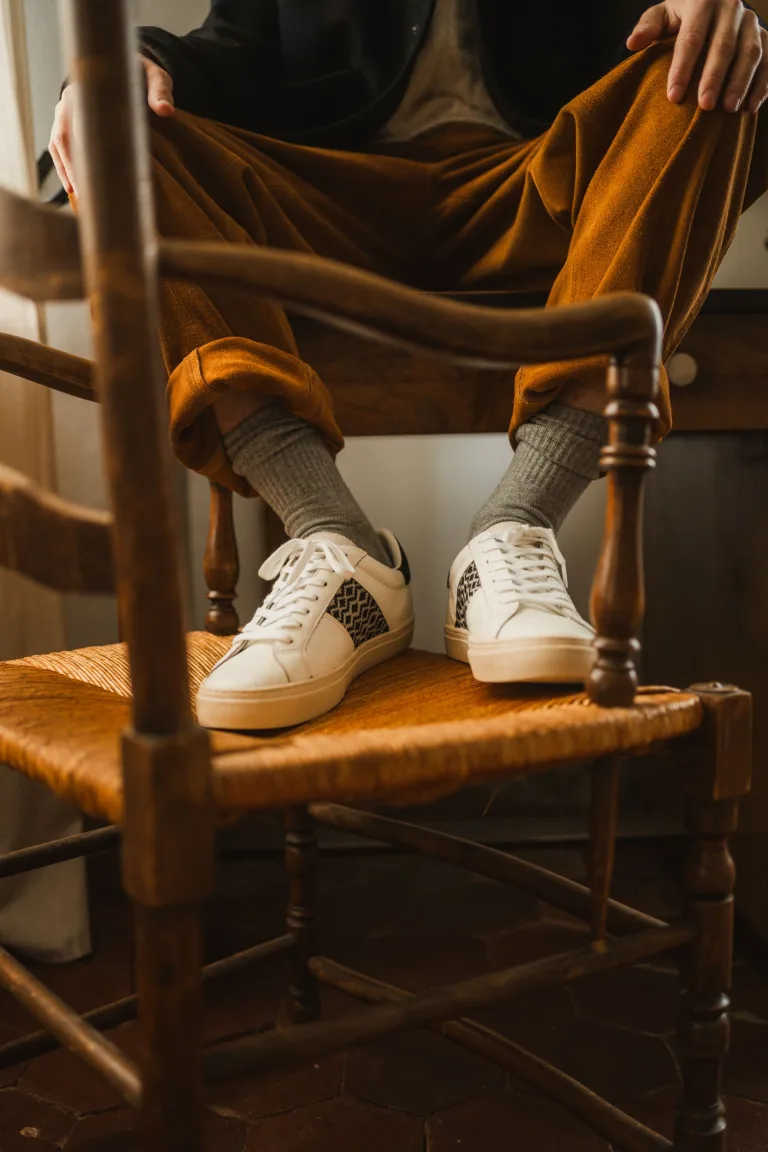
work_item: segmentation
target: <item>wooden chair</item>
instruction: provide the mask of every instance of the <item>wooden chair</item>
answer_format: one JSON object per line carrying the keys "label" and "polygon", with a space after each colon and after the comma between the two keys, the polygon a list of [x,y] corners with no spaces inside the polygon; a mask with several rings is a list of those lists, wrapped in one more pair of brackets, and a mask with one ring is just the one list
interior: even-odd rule
{"label": "wooden chair", "polygon": [[[0,197],[0,283],[35,300],[91,298],[96,366],[19,340],[0,339],[0,368],[101,403],[114,520],[48,496],[8,469],[0,471],[0,562],[57,589],[94,592],[116,587],[126,645],[37,656],[0,665],[0,758],[83,809],[122,826],[123,880],[136,912],[138,995],[79,1017],[2,949],[0,982],[31,1010],[46,1031],[0,1047],[0,1065],[9,1065],[62,1043],[100,1071],[140,1113],[146,1152],[201,1152],[204,1079],[311,1057],[403,1029],[427,1026],[494,1060],[564,1104],[620,1150],[718,1152],[726,1146],[719,1073],[727,1044],[734,874],[728,848],[739,799],[750,787],[750,695],[715,683],[688,692],[636,687],[635,665],[643,606],[640,534],[643,475],[655,456],[650,446],[660,346],[660,318],[653,301],[623,294],[558,310],[510,312],[434,298],[332,262],[260,249],[155,240],[150,214],[140,103],[123,0],[65,0],[76,77],[81,83],[84,154],[82,224],[4,192]],[[223,279],[281,299],[294,310],[473,368],[608,353],[608,515],[592,603],[598,632],[596,665],[584,694],[489,688],[475,682],[464,665],[413,651],[362,676],[336,711],[296,730],[263,735],[201,732],[191,715],[190,695],[229,641],[210,632],[186,636],[155,337],[156,276]],[[591,922],[590,947],[412,995],[349,970],[318,953],[315,917],[316,821],[433,855],[534,894]],[[674,1142],[658,1135],[515,1044],[462,1017],[478,1007],[681,947],[684,953],[680,1043],[684,1083]],[[586,888],[509,855],[349,806],[407,802],[450,793],[468,781],[516,776],[592,759],[591,887]],[[609,898],[620,760],[670,744],[689,796],[691,833],[684,918],[669,925]],[[200,971],[199,909],[212,885],[215,820],[247,809],[284,809],[289,900],[286,934]],[[200,983],[277,953],[285,953],[290,971],[284,1027],[200,1053]],[[232,630],[234,581],[230,504],[217,490],[208,564],[213,631]],[[120,834],[112,828],[5,857],[0,876],[105,846]],[[327,1023],[318,1020],[318,980],[374,1006]],[[145,1054],[140,1067],[100,1032],[138,1010]]]}

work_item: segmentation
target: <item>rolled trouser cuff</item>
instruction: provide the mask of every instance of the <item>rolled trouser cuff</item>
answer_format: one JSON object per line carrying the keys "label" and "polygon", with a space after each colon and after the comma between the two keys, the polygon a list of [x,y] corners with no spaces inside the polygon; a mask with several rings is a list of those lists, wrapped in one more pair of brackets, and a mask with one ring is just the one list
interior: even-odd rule
{"label": "rolled trouser cuff", "polygon": [[247,481],[235,473],[225,452],[213,409],[216,399],[228,390],[243,391],[255,390],[261,394],[283,398],[294,413],[318,428],[332,453],[337,454],[343,446],[343,437],[334,416],[330,394],[316,372],[297,356],[268,345],[237,337],[226,337],[195,348],[176,368],[167,382],[171,440],[174,452],[185,466],[246,496],[255,495]]}
{"label": "rolled trouser cuff", "polygon": [[[518,370],[515,382],[515,395],[513,413],[509,432],[511,443],[515,443],[518,429],[559,397],[564,387],[571,382],[586,377],[593,378],[596,370],[608,367],[604,355],[552,364],[524,366]],[[656,402],[659,412],[659,419],[654,430],[654,438],[659,441],[671,430],[672,421],[668,378],[666,370],[662,365],[659,376],[659,392]],[[605,400],[607,405],[608,395],[606,387]]]}

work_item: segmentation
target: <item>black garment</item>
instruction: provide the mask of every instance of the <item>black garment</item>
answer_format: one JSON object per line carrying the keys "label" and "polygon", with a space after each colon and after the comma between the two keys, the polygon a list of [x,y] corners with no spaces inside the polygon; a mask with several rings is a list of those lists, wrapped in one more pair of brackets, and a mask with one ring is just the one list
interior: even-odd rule
{"label": "black garment", "polygon": [[[146,27],[140,30],[141,49],[172,74],[176,103],[188,111],[267,135],[309,144],[353,148],[371,137],[391,117],[404,95],[417,54],[426,37],[437,0],[213,0],[211,11],[202,28],[179,37],[161,29]],[[629,55],[624,41],[651,0],[472,0],[479,27],[480,50],[487,89],[503,117],[525,135],[536,136],[552,122],[561,107]]]}
{"label": "black garment", "polygon": [[[390,118],[403,98],[416,56],[427,35],[436,0],[213,0],[211,12],[202,28],[180,37],[158,28],[140,29],[141,48],[173,76],[176,103],[188,111],[278,138],[334,147],[354,147],[368,139]],[[502,115],[523,134],[536,135],[551,123],[561,106],[625,58],[625,39],[649,0],[475,0],[482,60],[488,90]]]}

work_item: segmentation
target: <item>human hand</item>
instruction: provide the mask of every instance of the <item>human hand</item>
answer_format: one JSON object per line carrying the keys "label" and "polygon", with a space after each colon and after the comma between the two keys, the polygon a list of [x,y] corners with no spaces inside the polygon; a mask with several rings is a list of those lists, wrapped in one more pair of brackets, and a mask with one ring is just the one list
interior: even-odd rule
{"label": "human hand", "polygon": [[704,110],[714,109],[722,95],[722,107],[729,112],[743,111],[756,112],[768,95],[768,32],[761,28],[757,16],[739,0],[664,0],[645,11],[627,42],[630,51],[637,51],[664,37],[677,37],[669,74],[667,93],[671,102],[680,103],[688,90],[697,61],[704,55],[704,68],[698,90],[698,104]]}
{"label": "human hand", "polygon": [[[73,157],[75,106],[74,85],[67,85],[57,105],[49,143],[49,150],[61,182],[68,195],[77,194]],[[146,78],[147,98],[148,105],[158,116],[169,117],[175,114],[172,77],[157,64],[144,57],[139,57]]]}

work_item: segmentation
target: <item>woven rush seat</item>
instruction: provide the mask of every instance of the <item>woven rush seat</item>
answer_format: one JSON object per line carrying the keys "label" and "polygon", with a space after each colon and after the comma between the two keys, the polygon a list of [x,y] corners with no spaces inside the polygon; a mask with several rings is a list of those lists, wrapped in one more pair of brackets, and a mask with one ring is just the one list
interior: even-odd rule
{"label": "woven rush seat", "polygon": [[[631,708],[603,709],[591,704],[583,694],[552,693],[552,689],[493,687],[476,683],[466,666],[433,654],[411,651],[364,674],[352,685],[344,702],[329,714],[297,728],[265,734],[212,733],[215,796],[220,810],[281,807],[310,799],[343,801],[392,800],[415,801],[453,792],[469,779],[529,773],[556,763],[581,761],[618,752],[632,752],[696,729],[702,720],[698,697],[666,689],[645,689]],[[92,814],[119,822],[122,812],[120,734],[130,723],[130,681],[126,647],[121,644],[34,657],[0,664],[0,760],[47,785],[54,793]],[[232,641],[200,632],[188,635],[192,694]]]}

